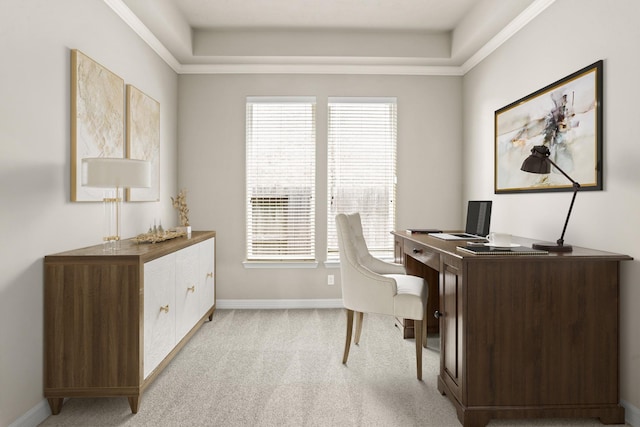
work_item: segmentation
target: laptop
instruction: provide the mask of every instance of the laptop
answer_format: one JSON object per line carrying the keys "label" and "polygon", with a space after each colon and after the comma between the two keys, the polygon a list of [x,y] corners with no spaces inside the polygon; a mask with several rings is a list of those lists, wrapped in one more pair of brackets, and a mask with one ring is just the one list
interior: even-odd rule
{"label": "laptop", "polygon": [[465,231],[462,233],[432,233],[430,236],[446,240],[475,240],[479,239],[486,240],[486,236],[489,234],[491,214],[492,201],[469,201],[468,205]]}

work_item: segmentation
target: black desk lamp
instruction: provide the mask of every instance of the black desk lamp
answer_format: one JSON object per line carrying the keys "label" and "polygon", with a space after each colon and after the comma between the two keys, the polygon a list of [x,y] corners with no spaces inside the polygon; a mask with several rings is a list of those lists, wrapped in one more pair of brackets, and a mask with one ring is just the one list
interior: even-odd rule
{"label": "black desk lamp", "polygon": [[532,248],[546,250],[550,252],[572,252],[572,245],[564,245],[564,236],[577,193],[581,185],[575,181],[570,177],[559,167],[553,161],[549,159],[550,152],[547,146],[539,145],[531,148],[531,155],[525,159],[521,167],[522,171],[539,174],[550,174],[551,164],[566,177],[573,185],[573,195],[567,216],[564,225],[561,236],[555,244],[548,244],[536,243],[532,245]]}

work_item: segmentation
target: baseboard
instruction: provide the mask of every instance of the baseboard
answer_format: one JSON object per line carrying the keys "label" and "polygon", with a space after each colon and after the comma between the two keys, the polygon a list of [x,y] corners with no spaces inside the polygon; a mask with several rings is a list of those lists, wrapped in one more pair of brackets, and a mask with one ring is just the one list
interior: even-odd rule
{"label": "baseboard", "polygon": [[216,299],[216,309],[305,309],[328,308],[343,308],[342,299]]}
{"label": "baseboard", "polygon": [[620,403],[625,409],[625,422],[629,425],[633,427],[640,427],[640,409],[626,401],[621,399]]}
{"label": "baseboard", "polygon": [[9,427],[35,427],[42,423],[45,419],[51,415],[51,411],[46,399],[43,400],[27,412],[13,422]]}

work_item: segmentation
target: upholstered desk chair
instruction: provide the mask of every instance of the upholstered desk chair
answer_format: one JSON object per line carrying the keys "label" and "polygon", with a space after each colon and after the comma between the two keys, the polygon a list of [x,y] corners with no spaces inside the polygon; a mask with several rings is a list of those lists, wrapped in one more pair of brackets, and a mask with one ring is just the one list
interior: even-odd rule
{"label": "upholstered desk chair", "polygon": [[422,380],[422,348],[426,341],[426,320],[427,286],[423,278],[406,274],[405,268],[401,265],[386,262],[372,256],[367,247],[363,234],[360,216],[357,212],[353,214],[338,214],[335,219],[339,246],[343,305],[346,309],[347,317],[347,332],[343,360],[343,364],[347,363],[352,336],[354,312],[357,312],[355,342],[359,343],[364,313],[384,314],[414,320],[417,369],[417,379]]}

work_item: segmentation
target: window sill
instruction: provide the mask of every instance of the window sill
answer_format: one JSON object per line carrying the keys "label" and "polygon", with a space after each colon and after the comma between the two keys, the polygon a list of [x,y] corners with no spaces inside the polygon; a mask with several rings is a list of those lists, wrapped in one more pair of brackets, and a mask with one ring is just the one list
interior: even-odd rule
{"label": "window sill", "polygon": [[318,267],[318,261],[243,261],[243,265],[245,269],[285,269],[283,268],[292,269],[298,268],[303,269],[310,269]]}

